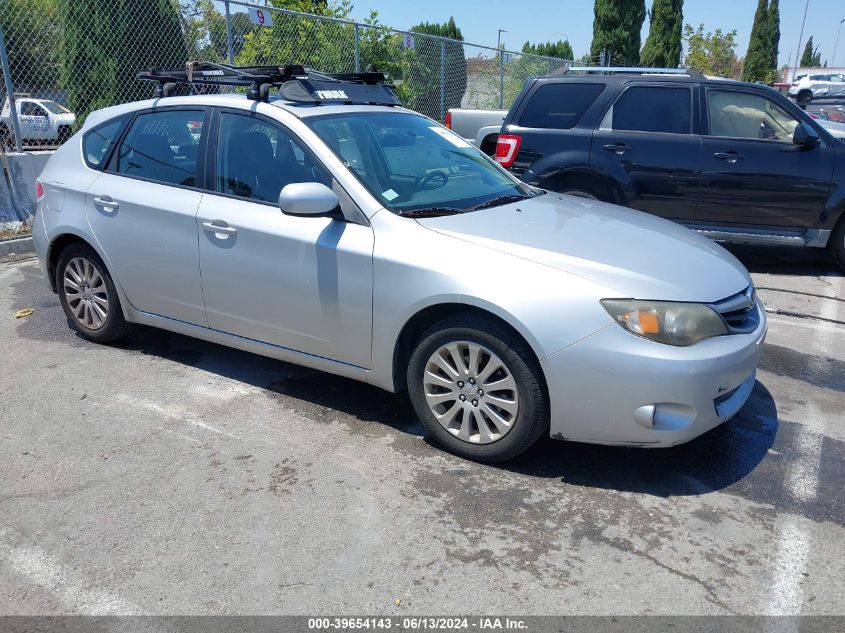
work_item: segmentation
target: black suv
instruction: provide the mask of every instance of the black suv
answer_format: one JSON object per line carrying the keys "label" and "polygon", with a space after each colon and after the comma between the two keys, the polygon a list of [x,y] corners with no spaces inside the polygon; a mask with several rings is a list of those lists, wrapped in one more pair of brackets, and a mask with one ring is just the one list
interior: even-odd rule
{"label": "black suv", "polygon": [[541,77],[526,83],[506,117],[497,143],[496,160],[526,182],[555,191],[619,204],[678,221],[715,239],[740,243],[824,247],[829,245],[840,266],[845,267],[845,141],[835,138],[794,103],[765,85],[712,78],[687,70],[655,70],[571,69],[562,75]]}

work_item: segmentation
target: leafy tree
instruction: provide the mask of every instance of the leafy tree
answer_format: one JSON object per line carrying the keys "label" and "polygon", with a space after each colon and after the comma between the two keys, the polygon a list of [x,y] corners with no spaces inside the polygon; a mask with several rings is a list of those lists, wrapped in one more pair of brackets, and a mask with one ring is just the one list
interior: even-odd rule
{"label": "leafy tree", "polygon": [[635,65],[639,63],[639,55],[641,40],[641,31],[646,12],[645,7],[645,0],[595,0],[594,11],[593,36],[591,47],[591,55],[596,58],[602,49],[606,50],[611,59],[623,64]]}
{"label": "leafy tree", "polygon": [[770,0],[767,19],[769,51],[769,67],[773,72],[772,82],[777,79],[778,60],[780,36],[780,23],[779,0]]}
{"label": "leafy tree", "polygon": [[737,31],[733,30],[724,34],[720,28],[712,32],[705,32],[703,23],[695,29],[688,23],[684,27],[684,39],[686,51],[685,64],[688,67],[709,75],[733,77],[737,66],[737,60],[735,52]]}
{"label": "leafy tree", "polygon": [[81,125],[88,113],[92,110],[118,103],[152,97],[154,87],[148,82],[138,82],[134,77],[139,70],[155,67],[182,67],[187,60],[187,51],[179,17],[179,7],[171,0],[58,0],[58,13],[61,36],[60,70],[62,83],[67,90],[69,107],[77,113],[77,125]]}
{"label": "leafy tree", "polygon": [[819,67],[821,64],[821,59],[820,54],[818,51],[818,47],[814,48],[813,45],[813,38],[811,35],[806,43],[805,47],[800,60],[800,67]]}
{"label": "leafy tree", "polygon": [[758,4],[756,9],[747,52],[743,66],[742,77],[743,81],[769,81],[775,69],[770,67],[771,57],[771,46],[768,19],[768,0],[758,0]]}
{"label": "leafy tree", "polygon": [[523,53],[531,54],[548,57],[553,57],[570,61],[574,60],[574,52],[568,40],[559,40],[556,42],[549,42],[534,44],[530,42],[525,42],[521,49]]}
{"label": "leafy tree", "polygon": [[0,0],[0,26],[4,33],[13,83],[16,91],[23,92],[34,92],[46,89],[52,90],[57,87],[59,77],[57,60],[58,56],[57,44],[60,29],[57,20],[58,7],[57,0]]}
{"label": "leafy tree", "polygon": [[[224,62],[228,60],[228,40],[225,15],[216,9],[213,0],[184,0],[181,4],[182,18],[188,52],[190,59]],[[243,48],[246,37],[255,27],[250,20],[248,13],[232,11],[231,17],[233,53],[236,57]]]}
{"label": "leafy tree", "polygon": [[682,25],[683,15],[683,0],[654,0],[650,15],[650,27],[647,39],[640,56],[641,65],[651,67],[662,67],[673,68],[679,66],[681,55]]}

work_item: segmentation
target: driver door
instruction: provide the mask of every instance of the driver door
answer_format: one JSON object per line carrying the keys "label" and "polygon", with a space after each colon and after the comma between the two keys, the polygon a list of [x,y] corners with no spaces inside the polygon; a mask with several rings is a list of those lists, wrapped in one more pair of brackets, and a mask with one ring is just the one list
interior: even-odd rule
{"label": "driver door", "polygon": [[[218,113],[210,142],[210,178],[197,215],[202,287],[209,327],[223,332],[365,368],[370,368],[372,325],[372,260],[374,237],[371,227],[331,217],[299,217],[283,214],[278,205],[279,191],[288,183],[317,181],[332,186],[332,178],[292,133],[274,121],[253,113],[223,110]],[[340,194],[343,205],[353,203]]]}
{"label": "driver door", "polygon": [[707,132],[703,137],[701,194],[694,220],[710,224],[761,225],[797,229],[816,226],[831,191],[833,164],[832,149],[823,142],[813,149],[797,146],[791,140],[799,119],[772,99],[760,93],[719,87],[706,89]]}

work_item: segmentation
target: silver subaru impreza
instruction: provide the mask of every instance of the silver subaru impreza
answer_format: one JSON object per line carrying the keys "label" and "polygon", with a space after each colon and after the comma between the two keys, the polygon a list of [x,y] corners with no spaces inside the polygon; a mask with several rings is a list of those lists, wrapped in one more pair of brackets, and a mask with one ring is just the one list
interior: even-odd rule
{"label": "silver subaru impreza", "polygon": [[520,454],[546,432],[559,439],[616,445],[669,446],[688,441],[736,415],[751,393],[766,326],[763,307],[743,266],[720,246],[674,223],[618,206],[542,191],[519,182],[474,147],[436,122],[373,96],[372,85],[356,100],[356,81],[338,81],[337,90],[309,91],[305,80],[276,100],[229,95],[166,97],[108,108],[89,114],[83,129],[53,155],[40,177],[34,239],[43,269],[72,327],[87,340],[105,343],[126,335],[134,324],[153,326],[367,382],[392,392],[406,390],[426,430],[446,449],[475,460],[502,461]]}

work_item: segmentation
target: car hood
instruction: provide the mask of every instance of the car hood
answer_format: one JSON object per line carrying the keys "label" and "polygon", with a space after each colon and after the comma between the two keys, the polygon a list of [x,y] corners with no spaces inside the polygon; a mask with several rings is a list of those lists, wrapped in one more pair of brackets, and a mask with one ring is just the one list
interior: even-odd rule
{"label": "car hood", "polygon": [[418,219],[419,224],[429,229],[585,278],[615,291],[619,297],[661,300],[714,302],[744,290],[751,282],[748,272],[736,258],[714,242],[675,223],[640,212],[605,203],[553,193],[549,193],[532,199],[488,209],[455,215]]}

